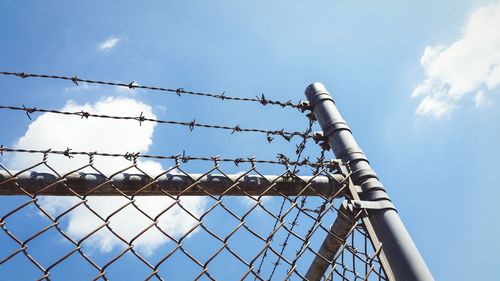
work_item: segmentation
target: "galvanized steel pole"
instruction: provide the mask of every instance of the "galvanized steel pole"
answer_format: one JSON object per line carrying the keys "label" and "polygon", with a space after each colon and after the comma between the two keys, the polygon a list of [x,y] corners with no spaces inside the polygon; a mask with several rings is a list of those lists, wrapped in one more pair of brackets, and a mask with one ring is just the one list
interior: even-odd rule
{"label": "galvanized steel pole", "polygon": [[426,281],[434,280],[432,275],[406,229],[377,176],[371,167],[365,155],[356,142],[349,128],[337,109],[331,96],[322,83],[313,83],[306,88],[305,92],[312,110],[320,125],[336,157],[349,164],[352,173],[351,177],[354,184],[361,187],[360,197],[362,201],[358,201],[355,206],[367,209],[369,219],[378,238],[382,244],[382,250],[385,255],[396,280],[413,281]]}

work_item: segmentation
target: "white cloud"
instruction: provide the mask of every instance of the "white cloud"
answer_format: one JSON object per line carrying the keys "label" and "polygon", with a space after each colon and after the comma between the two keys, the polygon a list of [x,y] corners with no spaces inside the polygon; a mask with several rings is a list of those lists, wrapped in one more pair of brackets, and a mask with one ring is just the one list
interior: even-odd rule
{"label": "white cloud", "polygon": [[[26,132],[14,146],[18,148],[65,150],[68,146],[75,151],[94,151],[122,153],[127,152],[147,152],[151,144],[155,123],[143,122],[141,127],[138,122],[123,120],[112,120],[91,118],[87,119],[49,114],[42,114],[31,123]],[[150,106],[128,98],[106,98],[94,104],[79,104],[69,101],[62,110],[67,111],[84,111],[100,114],[106,114],[122,116],[138,116],[142,111],[144,116],[155,118]],[[110,218],[110,227],[121,236],[129,241],[152,222],[131,205]],[[68,219],[67,233],[76,240],[83,238],[103,222],[82,205],[64,216]],[[158,224],[164,231],[174,237],[182,235],[189,231],[198,222],[177,205],[159,217]],[[169,239],[153,227],[134,241],[135,248],[146,254],[151,254],[160,246],[168,243]],[[88,197],[88,205],[104,218],[128,202],[124,197]],[[125,245],[106,228],[103,228],[90,237],[88,244],[100,251],[106,252]],[[136,197],[135,204],[153,218],[174,202],[171,198],[163,197]],[[75,156],[71,160],[64,156],[49,155],[48,164],[59,173],[65,173],[83,166],[88,163],[88,158]],[[56,215],[76,204],[79,200],[74,197],[62,197],[48,196],[39,198],[40,205],[51,214]],[[123,158],[95,156],[95,165],[98,170],[109,175],[131,165],[131,162]],[[14,170],[24,169],[35,163],[39,162],[40,158],[34,159],[33,155],[17,153],[8,162],[8,166]],[[205,209],[205,200],[200,197],[185,197],[179,202],[194,215],[199,217]],[[139,161],[138,165],[152,176],[159,174],[163,169],[159,163],[152,161]],[[45,170],[41,165],[33,170]],[[131,174],[137,170],[128,170]]]}
{"label": "white cloud", "polygon": [[99,49],[102,51],[109,51],[115,47],[120,41],[119,37],[111,36],[99,44]]}
{"label": "white cloud", "polygon": [[491,101],[488,99],[484,93],[484,91],[479,91],[475,94],[474,99],[476,108],[477,107],[486,107],[490,105],[491,105]]}
{"label": "white cloud", "polygon": [[468,100],[463,98],[467,96],[477,105],[484,106],[486,101],[486,93],[491,92],[500,85],[500,27],[500,3],[482,7],[472,13],[463,29],[462,37],[448,46],[440,45],[426,47],[420,62],[425,71],[426,78],[413,89],[412,97],[422,97],[420,104],[416,110],[416,114],[435,118],[449,117],[451,113],[458,105],[461,100]]}
{"label": "white cloud", "polygon": [[420,115],[428,116],[439,119],[445,116],[449,116],[450,112],[455,108],[450,104],[445,101],[439,99],[432,96],[425,96],[417,108],[416,113]]}

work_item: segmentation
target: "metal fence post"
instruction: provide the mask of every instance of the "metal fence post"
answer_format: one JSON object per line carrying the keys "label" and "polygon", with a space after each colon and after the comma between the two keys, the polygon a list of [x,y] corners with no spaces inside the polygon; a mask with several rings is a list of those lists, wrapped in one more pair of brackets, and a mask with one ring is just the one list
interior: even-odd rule
{"label": "metal fence post", "polygon": [[353,202],[356,207],[367,209],[369,219],[378,238],[383,245],[382,250],[388,261],[391,271],[397,280],[411,281],[434,280],[432,275],[406,229],[377,176],[371,167],[365,155],[356,142],[349,128],[336,107],[331,95],[322,83],[313,83],[306,88],[305,93],[313,112],[319,123],[336,157],[349,164],[352,173],[351,177],[354,184],[361,187],[360,197],[361,201]]}
{"label": "metal fence post", "polygon": [[345,240],[356,224],[356,215],[350,204],[345,200],[340,207],[336,219],[330,228],[330,233],[328,233],[319,250],[317,255],[314,258],[305,276],[308,281],[316,281],[321,280],[325,272],[339,250],[345,242]]}

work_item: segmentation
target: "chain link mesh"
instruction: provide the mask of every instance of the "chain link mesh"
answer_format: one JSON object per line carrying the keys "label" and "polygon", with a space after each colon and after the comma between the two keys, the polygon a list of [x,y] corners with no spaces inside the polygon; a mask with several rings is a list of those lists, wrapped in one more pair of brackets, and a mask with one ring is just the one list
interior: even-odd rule
{"label": "chain link mesh", "polygon": [[[381,246],[371,234],[365,211],[347,204],[358,195],[348,174],[349,168],[338,160],[326,160],[325,151],[329,149],[328,143],[312,130],[314,115],[308,111],[308,127],[303,131],[287,131],[203,123],[149,118],[142,113],[132,116],[122,116],[83,111],[69,111],[36,107],[0,105],[1,110],[23,112],[30,120],[38,113],[70,118],[123,121],[148,122],[188,127],[191,132],[197,127],[228,131],[232,135],[242,132],[262,134],[270,144],[276,136],[294,144],[295,157],[278,154],[275,160],[266,160],[249,157],[229,158],[186,155],[185,151],[176,155],[150,155],[131,152],[117,153],[52,149],[43,150],[0,147],[0,272],[0,277],[22,280],[110,280],[305,280],[313,270],[324,280],[388,280],[380,261]],[[65,76],[1,71],[0,75],[24,78],[38,78],[70,81],[76,84],[83,83],[157,91],[170,94],[214,98],[222,101],[249,102],[294,109],[304,112],[310,110],[308,102],[295,103],[268,99],[263,94],[254,98],[231,96],[224,94],[188,91],[181,88],[166,88]],[[310,138],[323,149],[316,161],[302,155]],[[336,244],[335,248],[325,250],[324,243]],[[318,271],[317,266],[326,264]]]}
{"label": "chain link mesh", "polygon": [[[169,168],[155,173],[149,170],[135,157],[125,161],[129,164],[105,173],[96,162],[94,154],[70,157],[50,152],[14,152],[4,149],[5,154],[2,158],[0,190],[10,189],[11,196],[0,196],[0,223],[2,230],[0,237],[0,270],[5,274],[20,271],[21,279],[61,279],[69,273],[87,279],[101,280],[130,278],[134,279],[215,280],[302,280],[325,237],[330,234],[330,227],[336,218],[343,197],[348,197],[349,178],[335,183],[336,189],[326,196],[313,187],[314,179],[326,178],[333,183],[341,172],[337,162],[317,162],[309,177],[297,175],[290,163],[259,163],[254,159],[244,163],[220,162],[218,157],[197,161],[181,157],[164,160]],[[385,280],[383,270],[377,260],[378,249],[372,246],[362,223],[357,223],[347,238],[337,237],[343,245],[323,277],[328,280]],[[105,179],[92,185],[89,181],[84,191],[69,178],[76,173],[98,174]],[[161,185],[158,180],[167,174],[180,175],[191,180],[180,189]],[[232,183],[222,190],[207,189],[202,179],[215,174]],[[264,183],[261,191],[247,192],[239,180],[251,176],[261,178]],[[31,164],[16,172],[9,168],[8,153],[14,153],[16,157],[23,157]],[[50,173],[54,178],[34,184],[21,180],[34,171]],[[125,180],[120,183],[113,179],[122,174],[140,176],[150,179],[141,186],[133,185]],[[285,194],[279,187],[279,182],[289,182],[298,187],[294,194]],[[269,179],[260,171],[281,169],[278,175]],[[110,188],[112,196],[96,196],[103,187]],[[199,196],[182,196],[195,189]],[[56,190],[60,196],[45,196]],[[105,165],[108,156],[99,156]],[[202,173],[194,175],[188,171],[198,172],[203,169]],[[149,196],[153,190],[155,197]]]}

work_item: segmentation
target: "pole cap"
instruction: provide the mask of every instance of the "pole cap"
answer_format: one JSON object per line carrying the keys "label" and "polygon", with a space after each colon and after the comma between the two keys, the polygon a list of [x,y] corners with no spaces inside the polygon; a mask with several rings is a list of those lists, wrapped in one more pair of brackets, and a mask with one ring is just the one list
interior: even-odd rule
{"label": "pole cap", "polygon": [[311,105],[313,105],[320,100],[324,99],[328,99],[333,101],[330,94],[326,88],[323,84],[319,82],[315,82],[306,87],[305,92],[306,98],[310,101]]}

